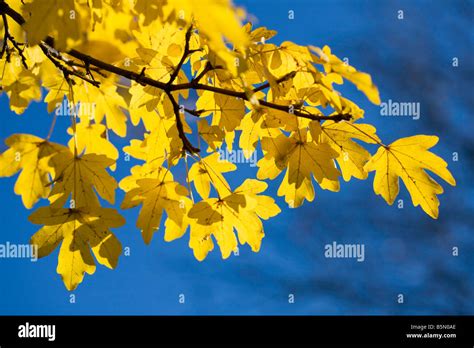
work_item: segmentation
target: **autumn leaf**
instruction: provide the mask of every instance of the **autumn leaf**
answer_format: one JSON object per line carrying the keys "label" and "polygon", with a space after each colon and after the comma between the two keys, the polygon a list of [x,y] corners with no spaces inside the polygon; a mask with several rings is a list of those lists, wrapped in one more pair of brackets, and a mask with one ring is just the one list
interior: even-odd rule
{"label": "autumn leaf", "polygon": [[123,110],[127,108],[126,102],[123,98],[117,91],[117,87],[110,81],[105,81],[100,88],[83,83],[74,87],[74,94],[75,102],[83,106],[83,114],[79,116],[94,119],[97,124],[101,124],[105,116],[107,128],[110,129],[118,135],[122,137],[126,136],[126,125],[127,117]]}
{"label": "autumn leaf", "polygon": [[322,50],[315,47],[311,47],[313,51],[317,53],[319,58],[315,60],[316,63],[323,64],[325,70],[327,74],[333,72],[340,75],[354,84],[357,88],[363,92],[372,103],[376,104],[380,104],[380,99],[378,89],[373,83],[369,74],[360,72],[346,62],[343,61],[333,54],[328,46],[324,46]]}
{"label": "autumn leaf", "polygon": [[285,196],[285,200],[291,208],[301,206],[304,200],[313,201],[315,194],[312,182],[313,177],[323,189],[327,189],[333,191],[339,191],[339,185],[338,178],[340,174],[336,168],[334,160],[339,156],[327,143],[316,143],[307,135],[307,131],[303,130],[292,133],[289,138],[282,134],[275,138],[270,138],[266,137],[262,139],[262,147],[266,155],[258,163],[259,170],[256,176],[260,179],[274,179],[285,169],[287,169],[284,177],[279,187],[278,192],[278,196]]}
{"label": "autumn leaf", "polygon": [[[75,135],[70,140],[68,145],[72,152],[76,146],[78,153],[93,153],[101,155],[104,155],[110,159],[114,160],[114,162],[111,166],[111,170],[115,170],[116,166],[115,162],[119,156],[118,151],[112,143],[108,140],[106,127],[102,124],[90,124],[87,119],[85,119],[77,124],[75,130]],[[72,135],[74,134],[72,128],[68,129],[68,133]]]}
{"label": "autumn leaf", "polygon": [[85,273],[92,275],[95,271],[96,265],[92,255],[94,255],[97,262],[111,269],[116,268],[122,249],[121,243],[109,229],[119,227],[125,224],[124,218],[114,209],[97,207],[72,209],[45,207],[41,207],[29,216],[29,220],[35,224],[45,225],[32,236],[30,244],[38,246],[38,257],[41,258],[49,255],[61,244],[58,260],[57,273],[60,274],[67,289],[72,291],[82,282]]}
{"label": "autumn leaf", "polygon": [[117,183],[113,177],[107,172],[106,168],[114,164],[115,161],[103,155],[92,154],[85,154],[79,157],[68,151],[57,155],[52,159],[58,162],[58,166],[54,180],[54,186],[50,194],[49,199],[52,207],[57,208],[62,208],[71,196],[70,208],[79,207],[100,206],[96,193],[102,198],[114,205],[115,197],[115,190],[117,187]]}
{"label": "autumn leaf", "polygon": [[41,69],[42,81],[43,85],[48,91],[48,92],[44,99],[44,102],[47,103],[47,109],[50,113],[56,110],[61,103],[63,103],[66,96],[69,100],[71,90],[69,85],[63,74],[55,67],[53,63],[46,61],[41,65]]}
{"label": "autumn leaf", "polygon": [[185,187],[174,181],[170,172],[164,168],[160,167],[156,172],[152,172],[146,175],[141,175],[142,171],[132,173],[136,178],[136,186],[127,191],[121,206],[122,209],[128,209],[143,204],[136,225],[142,232],[143,239],[147,245],[151,242],[154,232],[159,229],[163,213],[166,210],[167,216],[165,231],[165,240],[170,241],[182,236],[186,230],[187,226],[187,221],[186,217],[187,209],[191,203],[189,198],[186,197],[188,193]]}
{"label": "autumn leaf", "polygon": [[256,149],[258,142],[262,136],[269,134],[269,130],[265,129],[264,125],[267,126],[268,124],[264,122],[264,118],[260,111],[254,111],[248,113],[242,120],[240,125],[241,133],[239,140],[239,145],[242,150],[245,157],[249,159]]}
{"label": "autumn leaf", "polygon": [[[362,180],[367,178],[368,174],[364,168],[364,166],[371,157],[370,153],[364,148],[351,139],[356,139],[368,143],[373,144],[381,141],[375,133],[375,127],[367,124],[356,124],[345,122],[336,123],[332,121],[326,121],[321,125],[313,123],[312,131],[321,135],[321,142],[328,143],[334,151],[336,151],[339,155],[336,160],[341,170],[342,175],[345,181],[349,181],[352,176]],[[319,130],[314,131],[314,127]],[[313,138],[317,134],[313,134]]]}
{"label": "autumn leaf", "polygon": [[22,114],[33,100],[39,100],[41,97],[41,89],[38,77],[30,71],[25,69],[23,65],[15,62],[20,62],[20,57],[14,54],[10,59],[10,62],[5,59],[0,60],[0,83],[2,87],[0,93],[5,92],[8,96],[10,100],[10,109],[17,114]]}
{"label": "autumn leaf", "polygon": [[208,152],[216,151],[218,147],[222,146],[223,139],[225,138],[225,134],[223,130],[222,130],[217,126],[214,125],[210,127],[206,119],[202,119],[198,121],[198,134],[206,141],[209,146],[208,148]]}
{"label": "autumn leaf", "polygon": [[202,261],[213,248],[214,244],[211,237],[215,238],[220,248],[223,259],[228,258],[238,245],[237,238],[241,244],[249,244],[253,252],[258,252],[264,235],[261,219],[267,219],[278,214],[280,210],[271,197],[258,195],[267,189],[267,183],[252,179],[247,179],[242,185],[228,195],[220,199],[216,198],[209,198],[195,204],[188,213],[189,218],[192,219],[190,240],[189,244],[198,260]]}
{"label": "autumn leaf", "polygon": [[16,134],[7,138],[5,143],[10,148],[0,155],[0,177],[7,177],[12,176],[21,171],[15,185],[15,193],[22,196],[22,201],[26,208],[31,209],[40,198],[47,198],[51,190],[51,178],[56,176],[59,164],[56,160],[56,156],[59,156],[68,151],[66,147],[32,135],[24,134]]}
{"label": "autumn leaf", "polygon": [[56,40],[57,47],[63,49],[69,47],[68,40],[76,40],[80,38],[80,17],[77,12],[74,0],[35,0],[24,4],[24,14],[30,17],[25,26],[28,36],[28,41],[30,45],[35,45],[46,38],[50,33],[54,36]]}
{"label": "autumn leaf", "polygon": [[244,101],[230,96],[217,95],[205,90],[196,103],[196,108],[203,111],[201,114],[202,116],[213,115],[212,124],[218,126],[219,128],[230,132],[240,125],[240,121],[244,117],[245,109]]}
{"label": "autumn leaf", "polygon": [[[144,0],[140,0],[135,5],[135,10],[144,15],[144,24],[156,23],[160,17],[165,20],[173,14],[175,17],[185,21],[189,24],[194,21],[198,24],[210,47],[219,54],[223,58],[229,55],[228,51],[225,44],[224,38],[228,40],[237,47],[244,48],[248,44],[249,39],[244,30],[242,30],[240,23],[240,18],[243,17],[243,10],[232,8],[230,0],[202,0],[198,2],[191,0],[169,0],[163,5]],[[232,63],[228,65],[230,69],[236,67]]]}
{"label": "autumn leaf", "polygon": [[410,193],[414,206],[420,205],[423,210],[434,219],[438,219],[438,213],[439,201],[437,195],[443,193],[443,188],[433,179],[427,174],[425,170],[429,170],[453,186],[457,185],[455,180],[447,168],[447,163],[442,159],[428,150],[438,143],[438,137],[434,136],[418,135],[400,139],[387,146],[380,147],[377,152],[365,166],[366,171],[376,171],[373,185],[375,193],[382,196],[391,206],[399,193],[399,179],[400,177]]}
{"label": "autumn leaf", "polygon": [[228,184],[222,174],[228,172],[236,170],[236,166],[224,159],[220,159],[220,154],[216,152],[204,158],[202,158],[197,162],[193,164],[189,171],[190,181],[194,182],[196,189],[202,198],[205,199],[209,197],[211,182],[218,194],[224,196],[231,192]]}

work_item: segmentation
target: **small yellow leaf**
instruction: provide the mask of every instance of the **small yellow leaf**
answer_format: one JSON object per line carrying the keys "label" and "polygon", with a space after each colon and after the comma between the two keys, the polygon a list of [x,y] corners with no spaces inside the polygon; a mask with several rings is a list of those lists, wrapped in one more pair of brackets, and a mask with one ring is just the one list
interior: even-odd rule
{"label": "small yellow leaf", "polygon": [[82,281],[85,273],[94,274],[96,266],[91,253],[91,249],[97,261],[101,264],[112,269],[116,267],[122,250],[121,242],[108,229],[119,227],[125,224],[125,220],[113,209],[97,207],[76,209],[54,208],[49,206],[40,208],[30,215],[29,219],[32,223],[45,225],[31,238],[31,244],[38,246],[38,254],[40,258],[49,255],[61,243],[58,259],[57,273],[60,274],[67,289],[73,291]]}
{"label": "small yellow leaf", "polygon": [[438,215],[439,201],[437,195],[443,193],[443,188],[433,179],[427,174],[425,170],[429,170],[453,186],[457,185],[455,180],[447,168],[447,164],[445,161],[428,150],[439,142],[436,136],[418,135],[400,139],[385,147],[380,147],[377,152],[365,166],[366,171],[376,171],[373,185],[375,193],[382,196],[391,206],[399,192],[399,179],[400,177],[410,193],[414,206],[420,205],[423,210],[430,216],[436,219]]}
{"label": "small yellow leaf", "polygon": [[22,196],[22,201],[26,208],[30,209],[41,198],[47,198],[51,190],[50,181],[56,174],[60,164],[55,159],[56,156],[69,152],[65,146],[47,141],[41,138],[32,135],[24,134],[16,134],[9,137],[5,142],[10,148],[0,155],[0,177],[11,176],[22,170],[15,184],[15,193]]}
{"label": "small yellow leaf", "polygon": [[[190,202],[186,188],[173,180],[172,176],[167,175],[168,171],[162,168],[157,173],[154,178],[145,178],[136,180],[136,186],[127,186],[131,189],[126,194],[121,206],[125,210],[136,206],[142,203],[142,207],[136,225],[142,232],[142,237],[147,245],[151,242],[154,232],[159,229],[162,220],[163,210],[167,212],[167,220],[171,220],[165,222],[165,240],[169,241],[181,237],[187,229],[187,210],[190,206]],[[139,175],[139,171],[133,175]]]}
{"label": "small yellow leaf", "polygon": [[351,139],[356,139],[373,144],[381,141],[375,133],[375,127],[367,124],[356,124],[345,122],[336,123],[332,121],[326,121],[321,125],[322,135],[322,142],[328,143],[334,151],[338,152],[337,162],[341,170],[342,175],[345,181],[349,181],[352,176],[362,180],[366,179],[368,174],[364,168],[365,163],[371,158],[370,153],[360,145]]}
{"label": "small yellow leaf", "polygon": [[194,205],[189,212],[191,231],[189,245],[192,249],[197,260],[202,261],[214,247],[212,236],[217,240],[223,259],[228,258],[233,251],[237,248],[238,244],[249,244],[252,250],[257,253],[260,249],[261,241],[264,236],[263,225],[260,218],[267,219],[278,214],[280,210],[271,197],[258,195],[267,189],[267,184],[254,179],[247,179],[241,186],[221,199],[211,198],[206,199]]}
{"label": "small yellow leaf", "polygon": [[107,172],[106,168],[114,164],[115,161],[103,155],[92,154],[85,154],[79,157],[68,151],[57,155],[52,159],[59,163],[54,180],[54,186],[50,194],[49,199],[52,207],[57,208],[62,208],[71,195],[70,206],[79,208],[89,206],[99,206],[99,202],[96,193],[101,197],[110,203],[114,205],[115,197],[115,190],[117,187],[117,183],[113,177]]}
{"label": "small yellow leaf", "polygon": [[203,199],[209,198],[210,188],[210,184],[212,183],[219,195],[224,196],[231,192],[229,185],[223,176],[222,173],[230,172],[235,170],[236,166],[224,159],[221,159],[219,153],[217,152],[203,158],[201,158],[199,162],[194,163],[189,172],[189,180],[193,182],[198,192]]}
{"label": "small yellow leaf", "polygon": [[[115,161],[111,166],[112,171],[117,167],[115,162],[119,156],[118,150],[115,147],[108,139],[106,131],[106,127],[102,124],[91,124],[85,119],[76,125],[76,136],[75,134],[76,141],[73,136],[68,144],[71,151],[74,151],[74,146],[77,146],[77,152],[81,154],[84,150],[87,153],[94,153],[99,155],[103,155]],[[68,129],[68,133],[72,135],[73,133],[72,128]]]}

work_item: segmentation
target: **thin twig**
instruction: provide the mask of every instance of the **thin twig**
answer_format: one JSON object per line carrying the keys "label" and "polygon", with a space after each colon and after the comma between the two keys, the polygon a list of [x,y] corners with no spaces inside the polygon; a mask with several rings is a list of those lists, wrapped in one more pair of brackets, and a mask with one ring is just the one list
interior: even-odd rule
{"label": "thin twig", "polygon": [[184,110],[185,112],[190,114],[191,115],[198,117],[202,116],[200,115],[205,111],[203,110],[194,110],[186,108],[184,108]]}
{"label": "thin twig", "polygon": [[70,76],[75,76],[95,86],[96,87],[100,87],[100,82],[95,80],[92,75],[92,78],[88,78],[88,77],[73,69],[69,69],[61,63],[65,60],[57,58],[62,56],[54,53],[50,47],[44,43],[40,43],[40,47],[43,52],[50,61],[60,70],[61,70],[66,80],[69,80]]}
{"label": "thin twig", "polygon": [[15,39],[10,33],[9,31],[8,20],[6,15],[3,11],[2,15],[2,19],[4,24],[4,35],[2,48],[0,52],[0,59],[3,58],[3,57],[6,52],[7,56],[7,61],[10,61],[10,53],[8,45],[9,40],[18,53],[21,59],[22,63],[26,70],[28,67],[26,62],[26,58],[24,54],[24,48],[19,47],[25,45],[22,43],[18,43]]}
{"label": "thin twig", "polygon": [[167,84],[169,86],[173,83],[181,70],[182,67],[189,54],[191,54],[190,49],[190,41],[192,33],[193,27],[194,26],[190,25],[186,32],[185,37],[185,45],[183,54],[178,64],[174,70]]}
{"label": "thin twig", "polygon": [[[166,83],[145,76],[143,69],[140,73],[127,70],[102,61],[84,53],[73,49],[67,52],[68,55],[81,61],[84,62],[84,66],[95,67],[98,69],[112,73],[137,82],[143,85],[151,86],[162,90],[171,96],[171,92],[188,89],[204,90],[219,94],[243,99],[249,102],[252,97],[253,93],[257,92],[269,87],[269,82],[257,87],[249,93],[242,91],[229,90],[224,88],[199,83],[199,80],[209,71],[202,72],[191,82],[179,84],[173,84],[186,59],[193,50],[189,51],[189,43],[192,32],[192,27],[189,27],[186,33],[186,40],[184,53],[178,65],[171,75],[170,80]],[[352,120],[352,115],[345,113],[328,116],[308,113],[298,109],[293,105],[294,111],[292,115],[317,121],[331,120],[337,122],[344,120]],[[0,0],[0,13],[7,15],[19,24],[22,25],[26,22],[21,15],[6,4],[4,0]],[[262,106],[290,113],[290,106],[276,104],[259,98],[258,103]],[[193,151],[197,149],[192,146],[188,146],[189,141],[184,135],[183,139],[184,146]],[[46,37],[45,42],[54,49],[54,41],[52,37]],[[182,123],[178,116],[177,124],[180,134],[185,135],[182,127]],[[279,79],[283,81],[291,77],[292,72]],[[169,98],[177,105],[178,114],[179,116],[179,106],[173,98]],[[196,114],[199,110],[195,111],[191,110],[190,114]],[[97,82],[85,80],[93,84]],[[77,77],[84,79],[82,75]]]}
{"label": "thin twig", "polygon": [[[277,85],[278,84],[286,81],[296,76],[296,71],[293,71],[276,80]],[[268,82],[265,83],[253,89],[253,93],[255,93],[263,90],[270,87],[270,83]]]}
{"label": "thin twig", "polygon": [[200,82],[200,81],[204,76],[206,74],[211,71],[219,69],[223,69],[223,67],[219,65],[215,66],[213,66],[208,60],[204,68],[191,82],[192,83],[196,84]]}
{"label": "thin twig", "polygon": [[201,152],[199,148],[194,147],[188,139],[184,131],[184,127],[180,116],[180,108],[178,103],[174,98],[171,93],[171,92],[166,91],[166,93],[172,104],[175,115],[178,132],[179,136],[183,143],[183,150],[184,150],[192,154]]}

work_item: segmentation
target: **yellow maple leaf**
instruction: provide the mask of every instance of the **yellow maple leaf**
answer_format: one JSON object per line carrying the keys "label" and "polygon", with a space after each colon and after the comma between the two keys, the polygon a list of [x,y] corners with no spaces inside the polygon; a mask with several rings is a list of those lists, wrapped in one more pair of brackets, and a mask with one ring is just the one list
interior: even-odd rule
{"label": "yellow maple leaf", "polygon": [[41,67],[42,85],[48,90],[48,94],[45,96],[44,101],[47,105],[47,109],[49,113],[53,112],[63,101],[65,96],[69,101],[71,89],[62,72],[51,62],[51,61],[47,60],[42,63]]}
{"label": "yellow maple leaf", "polygon": [[[93,153],[105,156],[115,161],[111,166],[112,171],[117,167],[115,162],[119,156],[118,150],[115,147],[108,139],[106,132],[106,127],[102,124],[90,124],[87,119],[83,119],[76,126],[75,140],[72,136],[68,144],[68,145],[72,152],[77,145],[77,153]],[[70,127],[67,132],[72,135],[73,135],[73,131]]]}
{"label": "yellow maple leaf", "polygon": [[197,122],[199,135],[206,141],[209,146],[208,148],[208,152],[216,151],[218,147],[222,145],[223,140],[225,137],[225,132],[215,125],[211,126],[209,125],[206,119],[202,119]]}
{"label": "yellow maple leaf", "polygon": [[301,206],[304,200],[313,201],[314,197],[314,188],[312,182],[313,177],[323,189],[334,191],[339,191],[339,183],[338,178],[340,174],[335,165],[334,159],[338,158],[338,154],[326,143],[315,143],[308,135],[306,129],[301,129],[296,132],[293,132],[289,138],[282,134],[274,138],[266,137],[262,139],[262,145],[265,155],[257,164],[259,168],[256,178],[263,179],[273,179],[279,175],[283,170],[287,168],[286,173],[277,192],[279,196],[285,196],[285,200],[292,208]]}
{"label": "yellow maple leaf", "polygon": [[[130,190],[126,194],[121,206],[122,209],[128,209],[142,204],[142,206],[136,225],[142,232],[142,237],[147,245],[151,242],[154,232],[159,229],[163,213],[163,209],[167,214],[167,220],[165,223],[165,240],[170,241],[180,237],[184,234],[188,225],[186,215],[191,202],[187,195],[188,193],[185,187],[174,181],[172,175],[166,168],[161,167],[157,170],[144,176],[142,170],[137,170],[132,173],[132,178],[126,180],[121,187]],[[130,181],[135,177],[135,185]],[[149,177],[153,174],[153,178]]]}
{"label": "yellow maple leaf", "polygon": [[197,191],[203,199],[209,198],[210,188],[210,184],[212,184],[220,196],[228,195],[231,191],[229,185],[223,176],[222,173],[233,171],[237,168],[233,163],[220,158],[220,154],[217,152],[208,156],[193,164],[189,171],[189,180],[193,182]]}
{"label": "yellow maple leaf", "polygon": [[[131,121],[134,126],[138,125],[141,119],[145,127],[149,132],[157,126],[157,115],[158,111],[157,108],[162,104],[162,108],[165,109],[165,103],[169,101],[163,97],[163,92],[156,88],[148,86],[142,86],[133,82],[128,92],[132,95],[129,104],[129,109]],[[172,105],[166,105],[167,109],[166,111],[170,110],[170,112],[163,112],[164,115],[169,115],[172,110]]]}
{"label": "yellow maple leaf", "polygon": [[244,158],[250,158],[256,149],[258,141],[263,137],[276,138],[280,134],[279,127],[289,131],[298,129],[298,125],[306,124],[304,120],[297,120],[294,116],[281,111],[271,110],[267,108],[256,108],[245,115],[239,127],[241,134],[239,140],[239,146],[243,151]]}
{"label": "yellow maple leaf", "polygon": [[45,225],[32,236],[30,244],[38,246],[38,258],[47,256],[61,244],[58,260],[57,273],[60,274],[67,289],[73,290],[83,281],[84,273],[93,274],[96,268],[95,262],[91,253],[90,248],[98,263],[112,269],[116,267],[122,250],[121,242],[110,232],[109,228],[116,228],[125,224],[125,219],[114,209],[97,207],[72,209],[60,208],[56,209],[49,206],[40,208],[30,215],[29,219],[32,223]]}
{"label": "yellow maple leaf", "polygon": [[278,47],[271,45],[267,50],[269,51],[268,68],[272,75],[279,78],[289,73],[297,71],[299,66],[305,66],[311,59],[310,51],[306,47],[297,45],[289,41],[285,41]]}
{"label": "yellow maple leaf", "polygon": [[107,128],[112,130],[118,135],[122,137],[126,136],[126,125],[127,117],[123,110],[127,109],[127,104],[121,95],[117,92],[117,88],[112,80],[103,80],[99,89],[83,81],[79,84],[74,86],[74,94],[75,102],[80,104],[83,111],[79,116],[94,119],[97,124],[101,124],[105,116]]}
{"label": "yellow maple leaf", "polygon": [[[368,174],[364,166],[371,156],[367,150],[351,139],[356,139],[373,144],[381,141],[375,133],[376,129],[372,126],[367,124],[355,124],[347,122],[340,122],[326,121],[320,127],[318,122],[311,122],[312,130],[317,127],[316,133],[321,134],[321,141],[329,144],[339,155],[336,160],[341,170],[342,175],[345,181],[349,181],[352,176],[362,180],[366,179]],[[313,130],[312,134],[314,139],[316,136]]]}
{"label": "yellow maple leaf", "polygon": [[[2,88],[0,92],[5,92],[10,99],[10,109],[17,114],[22,114],[26,109],[31,101],[41,99],[41,90],[39,78],[31,71],[25,69],[21,62],[21,60],[17,53],[14,53],[8,62],[6,57],[0,60],[0,85]],[[25,51],[26,55],[29,51]]]}
{"label": "yellow maple leaf", "polygon": [[420,205],[423,210],[430,216],[436,219],[438,216],[439,201],[437,195],[443,193],[443,188],[433,179],[427,174],[425,170],[429,170],[453,186],[457,185],[455,180],[447,168],[447,164],[445,161],[428,150],[438,142],[438,137],[434,136],[418,135],[400,139],[387,146],[381,146],[364,168],[368,171],[376,171],[373,185],[375,193],[382,196],[391,206],[399,192],[399,179],[400,177],[410,193],[414,206]]}
{"label": "yellow maple leaf", "polygon": [[50,34],[55,38],[55,44],[57,48],[62,49],[69,48],[73,42],[80,38],[81,18],[77,12],[74,0],[33,0],[32,2],[26,3],[23,8],[23,12],[26,17],[29,17],[24,27],[27,33],[28,43],[32,46],[38,44]]}
{"label": "yellow maple leaf", "polygon": [[7,138],[5,142],[9,149],[0,155],[0,177],[11,176],[21,171],[14,188],[16,194],[21,195],[23,203],[29,210],[41,198],[47,198],[51,190],[50,183],[51,178],[56,175],[59,164],[55,160],[55,155],[69,151],[65,146],[47,141],[46,140],[32,135],[24,134],[16,134]]}
{"label": "yellow maple leaf", "polygon": [[315,62],[319,64],[323,64],[325,70],[327,74],[333,72],[340,75],[352,83],[367,96],[370,101],[375,104],[380,104],[380,96],[377,88],[373,83],[369,74],[357,71],[354,67],[343,61],[333,54],[328,46],[324,46],[322,50],[319,48],[311,46],[310,48],[319,56],[315,58]]}
{"label": "yellow maple leaf", "polygon": [[202,111],[201,115],[205,116],[213,114],[212,125],[217,125],[219,128],[224,129],[229,132],[235,130],[240,124],[241,119],[245,116],[245,105],[243,100],[241,99],[229,96],[213,93],[209,91],[204,91],[197,101],[196,104],[196,108]]}
{"label": "yellow maple leaf", "polygon": [[[242,9],[233,7],[230,0],[203,0],[199,1],[189,0],[168,0],[167,5],[163,9],[163,17],[167,18],[174,13],[174,18],[188,22],[186,23],[196,22],[199,30],[208,40],[209,44],[215,51],[226,52],[228,51],[224,41],[224,37],[239,48],[243,48],[250,42],[247,33],[242,29],[240,21],[244,14]],[[141,4],[140,8],[134,9],[144,11],[145,17],[150,16],[157,16],[157,12],[150,9],[150,5],[146,7]]]}
{"label": "yellow maple leaf", "polygon": [[[267,219],[278,214],[280,210],[271,197],[258,195],[267,189],[267,183],[252,179],[248,179],[233,192],[222,198],[209,198],[199,202],[192,207],[189,212],[191,230],[189,246],[193,249],[196,259],[202,261],[214,247],[212,236],[217,240],[223,259],[228,258],[238,245],[237,238],[241,244],[249,244],[252,250],[257,253],[260,249],[261,241],[265,235],[261,219]],[[234,228],[237,231],[237,237],[234,232]]]}
{"label": "yellow maple leaf", "polygon": [[70,208],[79,208],[89,206],[100,206],[99,201],[95,192],[101,197],[110,203],[114,205],[115,197],[115,190],[117,187],[117,183],[113,177],[107,172],[106,168],[114,164],[114,160],[102,155],[93,154],[75,155],[68,150],[53,157],[53,160],[57,161],[58,165],[54,179],[54,186],[50,194],[49,199],[52,207],[57,208],[62,208],[71,195]]}

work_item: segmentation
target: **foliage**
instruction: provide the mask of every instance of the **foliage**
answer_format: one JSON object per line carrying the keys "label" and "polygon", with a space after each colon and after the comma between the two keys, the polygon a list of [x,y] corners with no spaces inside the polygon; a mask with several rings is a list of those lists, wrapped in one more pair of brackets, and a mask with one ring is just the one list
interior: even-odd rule
{"label": "foliage", "polygon": [[[136,225],[148,245],[164,220],[164,240],[169,241],[185,236],[189,229],[189,245],[198,260],[204,260],[217,242],[223,258],[229,257],[239,244],[248,244],[254,253],[259,251],[264,234],[263,221],[277,215],[280,211],[273,198],[263,194],[268,187],[265,181],[281,177],[278,192],[292,208],[314,200],[316,188],[339,192],[340,180],[367,179],[370,172],[375,170],[374,191],[392,205],[398,193],[400,177],[408,190],[415,206],[419,205],[431,217],[438,218],[438,196],[444,190],[424,170],[429,170],[454,186],[455,182],[443,160],[428,150],[438,142],[438,137],[421,135],[400,139],[386,146],[379,138],[373,125],[361,122],[365,112],[335,89],[346,80],[352,83],[373,103],[380,104],[379,93],[370,76],[342,61],[327,47],[303,46],[287,41],[280,44],[270,43],[276,32],[263,27],[255,28],[249,23],[241,25],[246,13],[226,0],[66,0],[0,0],[3,38],[1,52],[1,93],[8,95],[12,112],[23,114],[32,101],[44,100],[50,113],[55,113],[49,134],[43,138],[26,134],[14,134],[6,140],[7,149],[0,157],[0,176],[12,176],[20,172],[15,187],[26,208],[31,209],[41,198],[49,200],[49,205],[39,208],[29,217],[32,223],[44,225],[30,240],[39,246],[39,257],[47,256],[61,243],[57,269],[69,291],[82,282],[84,273],[95,273],[95,261],[110,268],[116,267],[122,249],[119,241],[110,230],[126,223],[117,210],[101,207],[107,202],[114,205],[117,186],[126,193],[120,208],[128,209],[141,206]],[[257,179],[249,178],[233,189],[226,180],[227,173],[238,170],[235,164],[220,158],[218,150],[240,148],[248,159],[257,151],[264,153],[258,163]],[[111,174],[116,168],[120,152],[108,137],[110,132],[125,138],[129,129],[141,123],[146,131],[139,139],[134,139],[122,150],[142,163],[132,168],[130,175],[118,181]],[[71,116],[70,141],[64,146],[51,141],[58,109],[65,99]],[[182,162],[186,169],[186,182],[179,182],[173,175]],[[379,147],[373,157],[367,148],[368,143]],[[195,109],[187,108],[194,101]]]}

